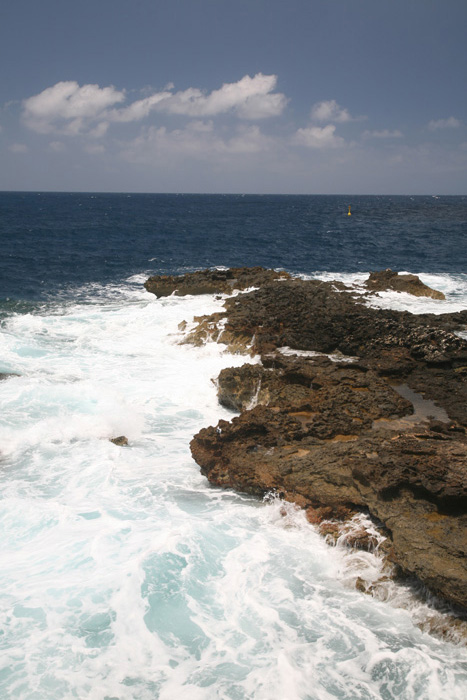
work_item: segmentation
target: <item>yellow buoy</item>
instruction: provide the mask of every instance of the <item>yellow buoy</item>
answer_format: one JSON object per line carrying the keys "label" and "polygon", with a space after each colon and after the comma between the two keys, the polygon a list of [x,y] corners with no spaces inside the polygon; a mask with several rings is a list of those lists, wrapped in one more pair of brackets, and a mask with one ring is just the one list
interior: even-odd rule
{"label": "yellow buoy", "polygon": [[348,216],[351,216],[351,207],[349,204],[348,211]]}

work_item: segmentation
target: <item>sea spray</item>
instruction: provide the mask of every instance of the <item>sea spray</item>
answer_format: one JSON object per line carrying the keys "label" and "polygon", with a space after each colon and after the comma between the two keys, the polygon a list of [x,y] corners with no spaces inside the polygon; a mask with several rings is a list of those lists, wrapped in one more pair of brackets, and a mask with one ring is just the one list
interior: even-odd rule
{"label": "sea spray", "polygon": [[[1,382],[2,582],[2,662],[0,694],[7,698],[60,700],[64,698],[137,700],[184,698],[323,700],[330,698],[463,698],[467,689],[466,649],[439,640],[419,630],[411,612],[364,595],[348,584],[352,553],[343,547],[330,548],[296,508],[273,500],[269,503],[209,486],[190,457],[188,443],[199,428],[233,416],[219,406],[213,381],[222,367],[243,364],[246,357],[225,354],[223,346],[211,342],[200,348],[180,344],[179,322],[220,309],[222,301],[209,297],[156,299],[142,292],[133,278],[117,292],[114,286],[106,299],[105,287],[81,289],[81,303],[51,303],[38,314],[12,315],[2,324],[1,355],[7,369],[21,374]],[[116,447],[108,439],[123,433],[129,438],[129,447]]]}

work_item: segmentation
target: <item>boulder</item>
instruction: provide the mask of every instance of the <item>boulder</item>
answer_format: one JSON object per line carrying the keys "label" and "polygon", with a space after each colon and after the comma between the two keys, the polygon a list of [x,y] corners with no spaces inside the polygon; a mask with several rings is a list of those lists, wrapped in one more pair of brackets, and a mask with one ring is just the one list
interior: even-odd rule
{"label": "boulder", "polygon": [[109,439],[111,440],[109,441],[118,446],[128,446],[128,440],[124,435]]}

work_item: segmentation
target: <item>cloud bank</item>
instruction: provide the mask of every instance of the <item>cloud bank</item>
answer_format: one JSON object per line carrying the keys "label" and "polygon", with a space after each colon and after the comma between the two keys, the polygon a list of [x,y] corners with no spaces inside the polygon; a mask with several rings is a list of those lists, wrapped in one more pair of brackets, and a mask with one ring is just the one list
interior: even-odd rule
{"label": "cloud bank", "polygon": [[101,88],[97,85],[88,84],[81,87],[76,81],[62,81],[34,96],[23,101],[23,121],[30,129],[44,134],[59,131],[66,134],[73,135],[82,132],[89,123],[101,117],[109,107],[125,100],[125,92],[116,90],[113,86]]}
{"label": "cloud bank", "polygon": [[[357,172],[362,183],[371,171],[370,185],[384,191],[397,188],[402,178],[411,173],[411,182],[429,174],[434,183],[439,173],[464,173],[467,162],[464,124],[454,116],[422,123],[415,127],[405,124],[403,132],[397,123],[370,123],[364,131],[358,123],[367,118],[342,105],[335,99],[310,102],[309,111],[300,118],[292,109],[285,111],[290,99],[277,89],[278,76],[259,73],[253,76],[246,75],[234,82],[226,82],[211,91],[192,86],[178,90],[170,82],[162,89],[136,93],[112,86],[82,85],[73,80],[59,82],[18,103],[8,103],[4,108],[4,118],[15,117],[11,141],[4,125],[2,140],[10,166],[5,168],[8,188],[12,172],[42,172],[48,156],[57,189],[64,174],[69,175],[71,163],[77,178],[96,177],[97,187],[108,187],[107,182],[119,182],[118,189],[206,191],[250,189],[258,187],[272,191],[333,190],[335,173],[353,183]],[[18,104],[23,130],[18,124]],[[38,168],[33,158],[42,159]]]}
{"label": "cloud bank", "polygon": [[141,121],[153,113],[184,116],[192,118],[211,117],[231,113],[244,120],[256,120],[279,116],[285,108],[288,101],[284,94],[275,91],[278,76],[259,73],[252,77],[247,75],[234,83],[225,83],[218,89],[206,94],[202,90],[193,87],[175,92],[170,88],[133,102],[123,107],[116,107],[126,100],[126,93],[111,86],[102,88],[89,84],[81,86],[75,81],[62,81],[23,101],[23,121],[28,128],[40,133],[59,133],[67,135],[76,135],[91,132],[94,137],[99,137],[107,131],[110,122],[125,123]]}

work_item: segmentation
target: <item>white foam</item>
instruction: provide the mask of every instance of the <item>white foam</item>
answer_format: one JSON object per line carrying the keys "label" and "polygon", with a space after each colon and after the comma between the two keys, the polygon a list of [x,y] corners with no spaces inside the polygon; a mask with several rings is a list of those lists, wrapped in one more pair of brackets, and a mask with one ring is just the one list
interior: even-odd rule
{"label": "white foam", "polygon": [[[366,304],[373,307],[407,311],[415,314],[430,313],[437,314],[457,312],[467,308],[467,274],[439,274],[417,273],[421,281],[433,289],[443,292],[446,296],[446,300],[438,300],[427,297],[416,297],[410,294],[402,292],[386,291],[373,294],[365,300]],[[369,273],[341,273],[319,272],[308,276],[301,276],[305,279],[320,279],[327,282],[339,281],[350,287],[354,293],[365,295],[368,291],[363,283],[368,279]],[[403,271],[399,274],[414,274],[407,271]]]}
{"label": "white foam", "polygon": [[[130,286],[123,299],[102,289],[92,302],[54,307],[50,313],[9,317],[1,330],[1,353],[11,370],[21,374],[1,383],[0,466],[2,547],[0,576],[3,604],[0,613],[5,666],[0,679],[0,697],[49,700],[118,698],[122,700],[245,698],[258,700],[397,697],[462,698],[467,688],[462,649],[427,636],[414,625],[410,612],[360,594],[349,585],[349,554],[345,548],[329,549],[298,509],[273,499],[269,503],[210,487],[189,455],[189,440],[199,429],[233,415],[218,405],[213,379],[222,367],[245,363],[246,357],[227,355],[223,346],[211,342],[200,348],[180,344],[179,321],[222,309],[222,301],[210,297],[157,299]],[[118,447],[107,440],[118,433],[129,437],[130,447]]]}

